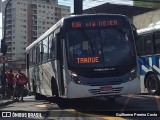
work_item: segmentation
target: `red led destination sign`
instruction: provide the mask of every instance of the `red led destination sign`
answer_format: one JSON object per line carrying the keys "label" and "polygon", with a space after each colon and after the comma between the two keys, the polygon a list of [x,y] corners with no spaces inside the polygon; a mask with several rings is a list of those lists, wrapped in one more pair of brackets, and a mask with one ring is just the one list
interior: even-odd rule
{"label": "red led destination sign", "polygon": [[89,21],[72,21],[71,23],[71,27],[74,28],[78,28],[87,27],[85,28],[93,27],[91,28],[96,27],[105,27],[114,26],[118,26],[119,25],[119,21],[117,20],[113,20],[115,19],[111,20],[100,20],[96,21],[98,20],[94,21],[95,20],[91,21],[93,20]]}

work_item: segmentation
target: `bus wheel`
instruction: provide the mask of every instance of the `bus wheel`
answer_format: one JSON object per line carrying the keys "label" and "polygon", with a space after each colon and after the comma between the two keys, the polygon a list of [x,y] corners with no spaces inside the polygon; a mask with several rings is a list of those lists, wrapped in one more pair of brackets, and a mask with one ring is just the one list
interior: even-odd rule
{"label": "bus wheel", "polygon": [[159,78],[154,74],[150,74],[146,79],[146,87],[148,91],[151,95],[156,95],[160,94],[160,85]]}
{"label": "bus wheel", "polygon": [[51,85],[52,95],[57,98],[59,97],[57,84],[55,78],[52,77],[51,81]]}

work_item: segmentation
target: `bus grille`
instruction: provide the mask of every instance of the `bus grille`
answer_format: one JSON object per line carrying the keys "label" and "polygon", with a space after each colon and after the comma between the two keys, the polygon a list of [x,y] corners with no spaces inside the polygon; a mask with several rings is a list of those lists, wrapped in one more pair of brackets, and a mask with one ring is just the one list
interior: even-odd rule
{"label": "bus grille", "polygon": [[94,95],[101,94],[105,95],[108,94],[117,94],[121,92],[123,88],[124,87],[115,87],[117,88],[112,88],[112,90],[110,91],[100,91],[100,89],[91,89],[88,91]]}

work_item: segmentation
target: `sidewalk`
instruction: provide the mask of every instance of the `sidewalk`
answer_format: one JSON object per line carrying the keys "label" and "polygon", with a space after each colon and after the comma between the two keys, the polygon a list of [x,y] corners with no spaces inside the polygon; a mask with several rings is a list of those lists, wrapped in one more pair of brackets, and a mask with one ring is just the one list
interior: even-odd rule
{"label": "sidewalk", "polygon": [[10,104],[15,102],[15,101],[8,98],[0,98],[0,107],[2,107]]}

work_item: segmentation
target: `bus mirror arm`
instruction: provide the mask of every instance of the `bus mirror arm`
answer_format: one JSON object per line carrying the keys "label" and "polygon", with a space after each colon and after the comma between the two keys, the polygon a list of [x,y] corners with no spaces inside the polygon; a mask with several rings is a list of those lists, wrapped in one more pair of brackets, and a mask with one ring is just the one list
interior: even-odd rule
{"label": "bus mirror arm", "polygon": [[135,42],[138,38],[137,29],[133,24],[131,24],[133,31]]}

